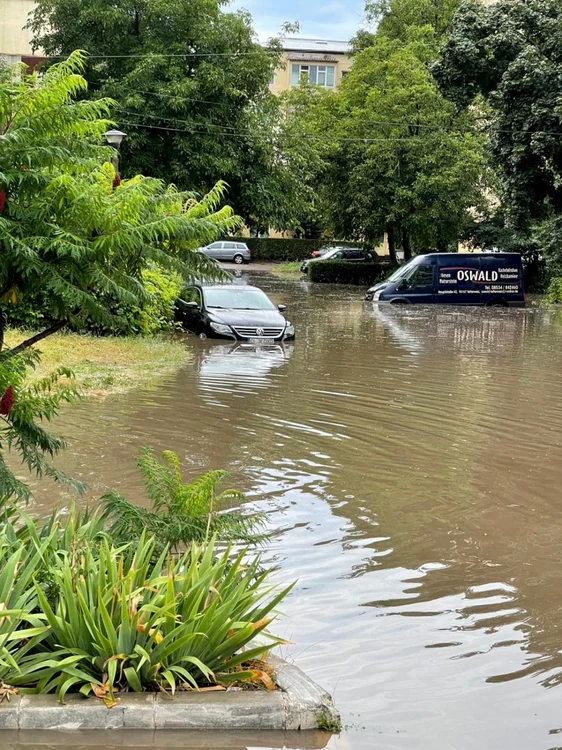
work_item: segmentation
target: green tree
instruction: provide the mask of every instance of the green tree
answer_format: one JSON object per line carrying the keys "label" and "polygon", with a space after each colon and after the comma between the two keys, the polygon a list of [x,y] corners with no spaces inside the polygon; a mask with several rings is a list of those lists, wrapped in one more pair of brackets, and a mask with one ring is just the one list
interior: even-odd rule
{"label": "green tree", "polygon": [[277,99],[268,91],[271,77],[280,60],[280,46],[275,40],[266,49],[256,42],[248,12],[226,12],[224,0],[102,0],[38,0],[31,22],[36,44],[50,55],[66,55],[78,48],[90,53],[85,73],[93,95],[117,99],[119,126],[129,134],[123,145],[123,169],[125,176],[139,172],[173,183],[181,189],[195,189],[205,194],[220,180],[227,182],[229,202],[249,225],[282,227],[293,223],[299,185],[291,180],[292,171],[286,160],[278,158],[278,144],[273,136],[282,122]]}
{"label": "green tree", "polygon": [[392,253],[394,244],[402,243],[407,258],[411,252],[432,249],[444,250],[455,243],[463,226],[470,220],[469,210],[482,202],[481,184],[485,166],[483,137],[472,129],[470,115],[456,116],[452,105],[438,91],[427,66],[434,54],[430,30],[430,43],[425,42],[422,31],[408,44],[378,34],[374,43],[357,54],[354,65],[337,93],[301,92],[295,98],[297,118],[310,133],[334,136],[321,146],[323,198],[336,235],[365,240],[376,244],[385,230],[388,234]]}
{"label": "green tree", "polygon": [[538,239],[554,257],[561,256],[562,236],[560,217],[562,213],[562,113],[560,101],[562,74],[562,7],[557,0],[504,0],[486,9],[478,2],[464,2],[455,16],[450,35],[434,68],[434,73],[441,89],[457,106],[459,111],[478,108],[490,137],[492,157],[498,172],[502,208],[508,227],[532,248]]}
{"label": "green tree", "polygon": [[230,208],[216,209],[224,190],[220,184],[201,200],[166,186],[158,180],[137,175],[114,189],[114,168],[102,159],[109,157],[108,149],[100,146],[102,134],[108,125],[109,100],[75,101],[73,97],[87,87],[80,74],[83,59],[77,54],[50,69],[43,79],[26,75],[17,83],[9,71],[0,80],[0,180],[5,198],[0,223],[0,308],[16,304],[28,294],[47,293],[51,316],[57,321],[51,327],[18,347],[18,352],[80,317],[103,323],[115,323],[108,310],[108,299],[132,303],[146,296],[141,273],[153,262],[187,276],[202,274],[213,268],[206,258],[192,249],[237,225]]}
{"label": "green tree", "polygon": [[[167,187],[159,180],[137,176],[114,188],[115,169],[106,161],[110,150],[100,146],[111,102],[74,99],[86,90],[86,83],[80,72],[83,66],[82,55],[77,54],[49,69],[44,77],[22,75],[20,70],[6,70],[0,78],[0,498],[13,494],[25,496],[27,491],[7,468],[1,452],[13,447],[33,472],[62,479],[47,461],[64,445],[46,432],[42,423],[49,421],[64,401],[72,401],[77,393],[70,387],[58,385],[58,375],[69,376],[64,371],[30,389],[25,374],[35,361],[29,347],[72,322],[87,321],[118,324],[108,308],[108,300],[134,304],[147,298],[144,273],[153,263],[187,277],[216,273],[215,265],[192,249],[239,224],[228,206],[216,211],[223,192],[220,184],[201,200]],[[53,323],[13,349],[2,349],[4,311],[7,307],[40,293],[47,302]]]}
{"label": "green tree", "polygon": [[372,23],[377,23],[377,35],[406,42],[410,40],[412,33],[416,34],[418,29],[422,27],[429,27],[436,39],[440,39],[447,33],[455,13],[460,4],[460,0],[366,0],[365,6],[367,19]]}

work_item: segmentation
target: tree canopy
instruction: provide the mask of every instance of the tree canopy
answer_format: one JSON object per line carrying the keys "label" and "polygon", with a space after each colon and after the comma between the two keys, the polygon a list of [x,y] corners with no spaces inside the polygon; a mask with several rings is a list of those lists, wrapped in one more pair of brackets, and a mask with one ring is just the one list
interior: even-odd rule
{"label": "tree canopy", "polygon": [[[215,265],[194,249],[239,225],[230,207],[217,208],[224,192],[220,183],[201,199],[163,184],[159,180],[138,175],[116,186],[114,169],[108,161],[111,150],[101,145],[112,102],[108,100],[91,101],[75,98],[86,93],[86,82],[80,74],[84,64],[82,55],[78,53],[49,69],[44,76],[22,74],[21,69],[0,72],[0,449],[16,448],[31,470],[59,478],[46,459],[62,448],[62,443],[49,435],[39,423],[52,417],[62,402],[76,397],[72,387],[57,388],[57,375],[29,389],[24,374],[35,363],[29,347],[73,321],[115,322],[107,300],[138,301],[146,297],[143,272],[155,262],[188,278],[217,272]],[[4,311],[41,292],[55,323],[12,349],[2,349]],[[7,469],[0,450],[0,498],[7,494],[25,495],[25,489]]]}
{"label": "tree canopy", "polygon": [[557,0],[503,0],[487,8],[476,2],[464,2],[455,16],[449,37],[433,70],[441,91],[455,103],[459,111],[477,108],[490,135],[491,151],[498,174],[502,201],[507,223],[519,231],[551,239],[545,245],[562,247],[562,142],[560,136],[562,129],[562,7]]}
{"label": "tree canopy", "polygon": [[[337,92],[323,92],[312,87],[295,92],[291,97],[293,126],[322,140],[312,147],[323,165],[316,173],[321,188],[321,202],[336,235],[377,244],[383,232],[387,231],[393,255],[393,245],[403,244],[406,257],[413,251],[450,248],[455,244],[463,228],[470,220],[470,211],[483,203],[482,187],[486,166],[484,136],[476,130],[470,113],[456,114],[454,106],[437,88],[428,66],[436,56],[436,40],[441,32],[432,27],[423,13],[416,25],[416,3],[397,0],[385,5],[379,31],[370,39],[363,35],[356,48],[354,64]],[[383,33],[394,17],[391,36]]]}
{"label": "tree canopy", "polygon": [[283,126],[277,99],[268,91],[271,77],[280,60],[280,45],[274,41],[264,49],[255,39],[248,12],[227,12],[223,0],[67,0],[38,0],[31,22],[35,43],[51,56],[66,55],[78,48],[90,53],[84,75],[90,85],[90,95],[113,98],[119,102],[114,115],[128,135],[123,144],[122,170],[128,176],[138,172],[170,182],[181,188],[207,192],[221,179],[228,185],[228,201],[249,225],[286,227],[294,223],[300,192],[288,157],[280,159],[274,134]]}

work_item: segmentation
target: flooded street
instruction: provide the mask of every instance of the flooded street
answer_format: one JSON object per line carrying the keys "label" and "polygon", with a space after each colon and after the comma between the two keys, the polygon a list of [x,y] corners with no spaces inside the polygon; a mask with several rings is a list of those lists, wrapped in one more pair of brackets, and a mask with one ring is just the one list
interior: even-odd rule
{"label": "flooded street", "polygon": [[[530,306],[525,310],[365,307],[357,288],[316,286],[253,275],[276,303],[284,303],[298,334],[294,344],[260,350],[191,338],[186,367],[159,387],[68,409],[56,426],[70,441],[61,466],[70,474],[91,483],[95,496],[108,485],[143,503],[133,457],[143,444],[178,452],[188,477],[216,467],[229,469],[232,485],[246,491],[251,506],[267,512],[272,538],[264,557],[278,567],[277,581],[300,581],[282,609],[286,615],[276,630],[292,642],[283,653],[334,694],[346,728],[327,748],[436,750],[497,748],[548,750],[562,746],[562,457],[562,313]],[[57,501],[51,486],[38,488],[37,503],[45,510]]]}

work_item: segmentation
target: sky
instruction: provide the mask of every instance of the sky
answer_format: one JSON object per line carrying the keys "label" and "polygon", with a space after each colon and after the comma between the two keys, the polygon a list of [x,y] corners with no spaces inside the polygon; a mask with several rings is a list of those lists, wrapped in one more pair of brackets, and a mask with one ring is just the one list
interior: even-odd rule
{"label": "sky", "polygon": [[317,0],[313,2],[305,0],[233,0],[230,7],[235,10],[244,8],[252,14],[254,21],[254,27],[262,42],[279,33],[281,24],[288,21],[301,23],[299,37],[316,38],[336,40],[349,40],[355,33],[363,20],[364,0]]}

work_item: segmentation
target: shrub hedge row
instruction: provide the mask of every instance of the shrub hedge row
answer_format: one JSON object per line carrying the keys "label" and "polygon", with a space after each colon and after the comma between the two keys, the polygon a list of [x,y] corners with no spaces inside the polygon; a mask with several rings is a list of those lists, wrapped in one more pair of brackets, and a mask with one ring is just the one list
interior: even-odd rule
{"label": "shrub hedge row", "polygon": [[227,238],[232,241],[241,242],[246,242],[252,253],[252,259],[256,261],[294,261],[303,260],[311,257],[312,252],[331,244],[326,240],[284,239],[258,238],[234,237],[235,238]]}
{"label": "shrub hedge row", "polygon": [[322,283],[331,283],[365,285],[370,285],[389,276],[394,269],[390,264],[363,262],[329,261],[315,261],[308,266],[308,277],[311,282]]}

